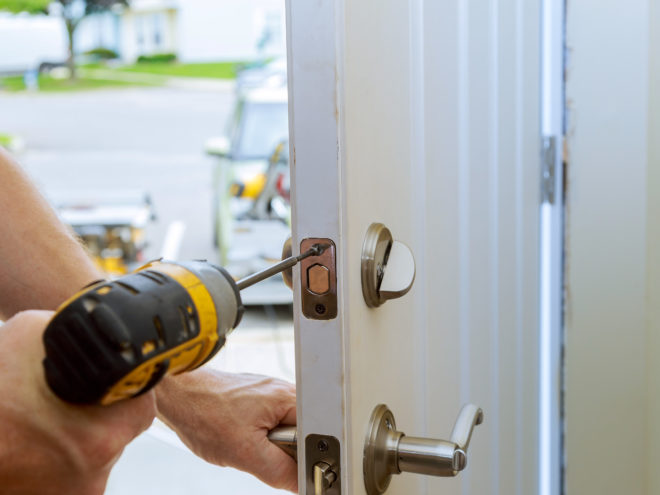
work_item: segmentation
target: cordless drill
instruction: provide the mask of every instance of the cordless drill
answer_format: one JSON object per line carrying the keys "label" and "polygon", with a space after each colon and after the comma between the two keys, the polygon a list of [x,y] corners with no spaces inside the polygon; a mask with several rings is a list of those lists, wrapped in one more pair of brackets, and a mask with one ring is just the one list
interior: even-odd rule
{"label": "cordless drill", "polygon": [[215,355],[224,344],[227,336],[240,323],[243,312],[240,290],[292,267],[304,258],[321,255],[327,246],[317,244],[303,254],[290,257],[275,265],[237,282],[222,268],[205,261],[176,262],[160,261],[151,262],[132,273],[110,281],[100,281],[84,289],[62,304],[48,325],[43,336],[46,353],[43,363],[47,382],[55,394],[65,401],[82,404],[108,404],[139,395],[149,390],[168,374],[176,374],[199,367]]}

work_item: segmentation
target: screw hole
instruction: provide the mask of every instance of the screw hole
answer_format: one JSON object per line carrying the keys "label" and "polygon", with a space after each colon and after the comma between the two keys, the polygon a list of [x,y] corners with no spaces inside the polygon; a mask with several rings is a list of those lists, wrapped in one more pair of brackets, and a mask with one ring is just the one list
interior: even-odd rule
{"label": "screw hole", "polygon": [[329,449],[329,445],[327,441],[325,440],[320,440],[317,445],[319,451],[324,452],[325,452]]}
{"label": "screw hole", "polygon": [[321,304],[317,304],[315,307],[315,310],[317,314],[321,315],[325,313],[326,312],[326,308],[325,305]]}

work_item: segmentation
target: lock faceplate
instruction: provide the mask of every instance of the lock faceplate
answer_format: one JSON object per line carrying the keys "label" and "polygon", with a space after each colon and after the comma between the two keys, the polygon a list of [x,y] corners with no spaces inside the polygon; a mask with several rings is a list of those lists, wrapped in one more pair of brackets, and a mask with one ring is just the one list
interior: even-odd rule
{"label": "lock faceplate", "polygon": [[337,315],[337,287],[336,264],[336,249],[333,241],[326,238],[308,238],[301,241],[300,252],[305,252],[315,244],[328,245],[329,247],[320,255],[307,258],[300,262],[302,312],[306,318],[318,320],[327,320],[334,319]]}
{"label": "lock faceplate", "polygon": [[340,448],[340,444],[337,438],[331,436],[315,434],[311,434],[306,437],[305,443],[306,471],[306,495],[341,495]]}

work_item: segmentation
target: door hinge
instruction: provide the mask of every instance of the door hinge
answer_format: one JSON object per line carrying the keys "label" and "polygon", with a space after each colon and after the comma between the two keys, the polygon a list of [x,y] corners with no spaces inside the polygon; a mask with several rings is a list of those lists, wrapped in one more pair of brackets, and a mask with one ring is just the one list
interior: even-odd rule
{"label": "door hinge", "polygon": [[556,167],[557,149],[557,136],[543,136],[542,153],[541,182],[541,202],[544,203],[554,204],[555,200]]}

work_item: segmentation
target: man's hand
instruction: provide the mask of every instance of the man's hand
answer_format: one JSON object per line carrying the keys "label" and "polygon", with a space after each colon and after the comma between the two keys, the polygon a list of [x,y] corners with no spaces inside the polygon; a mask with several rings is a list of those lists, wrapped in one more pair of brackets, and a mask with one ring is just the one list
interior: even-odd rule
{"label": "man's hand", "polygon": [[294,460],[267,439],[267,432],[280,424],[294,425],[296,421],[295,385],[283,381],[258,375],[225,373],[208,370],[197,370],[177,376],[165,378],[156,390],[159,417],[169,425],[192,451],[209,462],[222,466],[228,466],[249,472],[273,487],[297,492],[297,466]]}
{"label": "man's hand", "polygon": [[103,493],[110,470],[126,444],[151,424],[156,411],[153,393],[109,406],[76,406],[64,403],[51,392],[45,381],[42,363],[44,356],[42,337],[45,328],[53,313],[48,311],[30,311],[17,314],[0,328],[0,491],[4,494],[16,494],[99,495]]}

